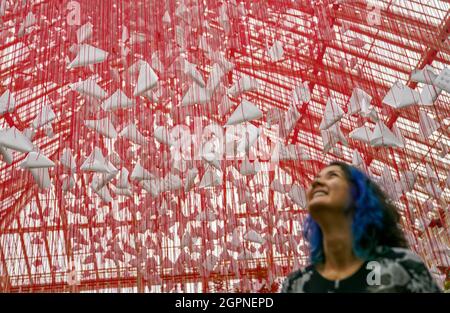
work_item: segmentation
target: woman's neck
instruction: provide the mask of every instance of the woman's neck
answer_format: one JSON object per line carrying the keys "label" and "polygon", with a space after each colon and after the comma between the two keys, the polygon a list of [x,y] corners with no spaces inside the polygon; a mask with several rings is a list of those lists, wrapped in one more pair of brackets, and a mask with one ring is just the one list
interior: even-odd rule
{"label": "woman's neck", "polygon": [[334,222],[327,225],[322,225],[323,241],[323,247],[325,259],[324,268],[338,271],[347,269],[356,263],[360,263],[361,260],[354,255],[353,250],[353,240],[351,228],[351,222],[346,219],[342,219],[338,224],[335,218]]}

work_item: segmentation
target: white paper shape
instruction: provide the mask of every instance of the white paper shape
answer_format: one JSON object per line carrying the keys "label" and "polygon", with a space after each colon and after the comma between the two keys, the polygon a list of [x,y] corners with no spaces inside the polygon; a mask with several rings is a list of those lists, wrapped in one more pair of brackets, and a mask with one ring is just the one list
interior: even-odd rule
{"label": "white paper shape", "polygon": [[247,121],[255,120],[261,118],[263,114],[263,112],[252,103],[247,100],[243,99],[241,103],[238,107],[232,114],[229,118],[226,124],[227,125],[234,125]]}
{"label": "white paper shape", "polygon": [[93,189],[93,190],[105,203],[109,203],[113,201],[113,199],[107,186],[105,186],[99,190],[97,190]]}
{"label": "white paper shape", "polygon": [[286,138],[291,132],[293,128],[294,128],[301,116],[296,107],[294,106],[290,106],[287,112],[285,112],[284,117],[280,126],[280,138]]}
{"label": "white paper shape", "polygon": [[104,99],[107,95],[106,91],[99,86],[94,80],[93,78],[89,78],[84,81],[77,82],[71,85],[70,87],[74,90],[85,96],[97,98],[95,99]]}
{"label": "white paper shape", "polygon": [[276,62],[282,59],[284,54],[283,45],[279,40],[275,41],[272,47],[267,52],[270,59],[274,62]]}
{"label": "white paper shape", "polygon": [[358,88],[354,88],[351,97],[349,101],[348,112],[349,115],[356,114],[361,112],[365,112],[365,113],[369,112],[370,103],[372,99],[372,97],[363,90]]}
{"label": "white paper shape", "polygon": [[424,138],[428,138],[432,133],[440,127],[440,124],[430,116],[425,111],[421,110],[419,110],[419,119],[420,131]]}
{"label": "white paper shape", "polygon": [[48,168],[30,168],[30,171],[33,177],[38,185],[41,189],[46,189],[50,188],[51,184],[51,182]]}
{"label": "white paper shape", "polygon": [[323,118],[321,123],[319,127],[320,130],[324,130],[327,129],[337,122],[344,116],[344,112],[338,104],[332,99],[328,99],[326,106],[323,113]]}
{"label": "white paper shape", "polygon": [[427,162],[426,166],[426,170],[428,179],[429,179],[434,183],[439,183],[439,179],[436,173]]}
{"label": "white paper shape", "polygon": [[292,201],[300,207],[303,208],[305,208],[307,203],[306,202],[306,193],[304,188],[294,183],[289,192],[288,195]]}
{"label": "white paper shape", "polygon": [[128,179],[129,177],[129,172],[124,166],[120,171],[118,177],[116,187],[120,189],[127,189],[131,188],[131,186]]}
{"label": "white paper shape", "polygon": [[396,81],[391,88],[384,98],[382,102],[392,107],[397,109],[417,104],[420,102],[420,96],[418,92],[406,86],[399,81]]}
{"label": "white paper shape", "polygon": [[232,70],[234,69],[235,65],[227,60],[222,54],[220,51],[213,51],[211,50],[209,54],[209,59],[210,57],[211,61],[217,63],[221,66],[225,73],[227,73]]}
{"label": "white paper shape", "polygon": [[49,105],[47,105],[42,108],[40,112],[33,121],[32,126],[36,129],[53,121],[56,117],[55,113],[54,112]]}
{"label": "white paper shape", "polygon": [[427,183],[425,186],[425,188],[429,195],[433,197],[434,199],[439,200],[441,199],[442,193],[443,192],[438,183]]}
{"label": "white paper shape", "polygon": [[105,111],[111,111],[119,109],[124,109],[132,107],[135,105],[135,101],[127,97],[127,95],[119,89],[117,91],[103,102],[101,106]]}
{"label": "white paper shape", "polygon": [[204,88],[194,82],[183,97],[181,105],[186,106],[194,104],[203,104],[208,103],[211,99],[211,95],[207,88]]}
{"label": "white paper shape", "polygon": [[348,143],[340,128],[339,123],[334,123],[329,129],[325,130],[321,130],[321,132],[323,143],[323,149],[324,153],[328,153],[330,149],[331,149],[339,142],[340,142],[344,145],[348,145]]}
{"label": "white paper shape", "polygon": [[133,142],[140,145],[144,145],[148,144],[148,142],[147,138],[142,135],[137,128],[135,124],[130,124],[123,128],[123,130],[118,135],[128,139]]}
{"label": "white paper shape", "polygon": [[417,69],[412,71],[410,77],[411,81],[424,83],[425,84],[432,85],[437,76],[434,72],[432,67],[429,65],[425,65],[425,66],[422,70]]}
{"label": "white paper shape", "polygon": [[175,191],[180,189],[183,188],[183,183],[179,176],[169,173],[169,175],[168,173],[163,181],[163,191]]}
{"label": "white paper shape", "polygon": [[430,106],[432,106],[443,90],[433,85],[424,85],[420,94],[420,98],[419,105]]}
{"label": "white paper shape", "polygon": [[206,271],[210,272],[214,270],[219,260],[219,258],[211,254],[207,256],[206,257],[204,263],[203,261],[203,266]]}
{"label": "white paper shape", "polygon": [[365,168],[365,162],[362,157],[358,150],[354,149],[353,151],[352,158],[352,165],[359,168]]}
{"label": "white paper shape", "polygon": [[211,169],[210,169],[205,172],[205,173],[202,178],[200,183],[199,188],[213,187],[218,186],[222,184],[222,173],[218,174],[215,170]]}
{"label": "white paper shape", "polygon": [[28,13],[25,18],[18,31],[18,36],[19,38],[23,36],[26,32],[27,28],[34,25],[36,23],[36,19],[35,15],[31,12],[28,12]]}
{"label": "white paper shape", "polygon": [[154,131],[154,136],[157,141],[163,144],[170,145],[174,144],[173,143],[172,138],[169,131],[166,127],[162,126],[158,126]]}
{"label": "white paper shape", "polygon": [[74,172],[76,168],[76,163],[71,150],[68,148],[64,148],[62,154],[60,161],[63,166]]}
{"label": "white paper shape", "polygon": [[449,93],[450,93],[450,69],[448,68],[444,68],[440,73],[438,77],[433,81],[434,86],[438,88],[442,89]]}
{"label": "white paper shape", "polygon": [[144,61],[142,61],[140,65],[139,73],[136,87],[135,87],[133,96],[137,97],[143,94],[149,90],[155,87],[156,87],[158,81],[158,77],[154,71],[148,63]]}
{"label": "white paper shape", "polygon": [[93,46],[86,44],[81,44],[79,47],[78,53],[74,60],[68,65],[68,68],[75,68],[100,63],[106,60],[108,56],[108,52],[105,51]]}
{"label": "white paper shape", "polygon": [[403,192],[407,192],[412,191],[416,182],[417,178],[417,174],[413,173],[415,172],[407,171],[405,171],[401,173],[400,178],[400,183],[402,187]]}
{"label": "white paper shape", "polygon": [[212,69],[210,73],[206,84],[206,88],[209,93],[209,94],[213,94],[216,89],[219,85],[222,79],[225,74],[223,70],[219,64],[215,63],[212,67]]}
{"label": "white paper shape", "polygon": [[73,189],[75,186],[75,179],[70,175],[66,175],[68,176],[62,177],[61,182],[61,187],[63,191],[67,191]]}
{"label": "white paper shape", "polygon": [[184,73],[193,79],[200,87],[205,88],[206,86],[205,82],[202,76],[198,70],[196,69],[195,65],[188,62],[189,61],[184,60],[184,70],[183,68]]}
{"label": "white paper shape", "polygon": [[258,233],[254,230],[250,230],[244,235],[243,239],[248,241],[253,242],[260,244],[263,244],[265,241],[263,237]]}
{"label": "white paper shape", "polygon": [[0,146],[0,153],[3,157],[3,161],[9,165],[12,164],[13,160],[13,156],[11,151],[8,148]]}
{"label": "white paper shape", "polygon": [[93,130],[97,131],[100,134],[108,138],[115,138],[117,137],[117,133],[109,118],[102,118],[104,119],[96,120],[87,120],[84,122],[86,127]]}
{"label": "white paper shape", "polygon": [[270,187],[272,190],[283,194],[287,192],[286,191],[284,185],[278,180],[280,179],[274,179],[270,185]]}
{"label": "white paper shape", "polygon": [[222,116],[228,114],[229,110],[230,111],[234,104],[233,103],[228,97],[227,95],[224,95],[221,102],[220,103],[218,109],[219,114]]}
{"label": "white paper shape", "polygon": [[392,131],[398,140],[405,146],[406,146],[406,140],[403,135],[399,128],[398,128],[396,124],[395,123],[392,127]]}
{"label": "white paper shape", "polygon": [[13,126],[13,127],[9,128],[5,130],[0,130],[0,145],[13,150],[21,152],[29,152],[33,150],[33,145],[29,139]]}
{"label": "white paper shape", "polygon": [[23,162],[21,163],[21,167],[26,168],[45,168],[54,167],[55,163],[48,158],[42,153],[41,152],[31,151],[27,156]]}
{"label": "white paper shape", "polygon": [[141,166],[140,162],[138,161],[135,166],[131,174],[130,179],[135,180],[150,180],[155,179],[155,176]]}
{"label": "white paper shape", "polygon": [[259,88],[259,84],[257,80],[252,78],[251,77],[247,75],[243,75],[236,83],[227,90],[227,92],[230,96],[235,97],[242,93],[243,93],[256,90]]}
{"label": "white paper shape", "polygon": [[241,153],[248,152],[250,148],[254,145],[261,133],[261,129],[257,127],[250,123],[248,123],[248,124],[244,126],[244,133],[239,135],[241,135],[241,136],[239,140],[237,142],[237,152]]}
{"label": "white paper shape", "polygon": [[0,97],[0,115],[5,113],[10,112],[10,113],[14,111],[16,104],[15,99],[9,90],[6,90]]}
{"label": "white paper shape", "polygon": [[80,44],[92,37],[93,31],[93,25],[89,22],[86,23],[77,30],[77,39],[79,44]]}
{"label": "white paper shape", "polygon": [[168,11],[165,11],[164,16],[163,14],[162,22],[165,24],[170,24],[171,22],[171,20],[170,15]]}
{"label": "white paper shape", "polygon": [[96,147],[95,147],[91,154],[88,157],[81,166],[79,170],[85,171],[89,171],[107,173],[111,170],[108,166],[106,159],[104,157],[102,152],[100,148]]}
{"label": "white paper shape", "polygon": [[309,102],[311,99],[311,95],[307,80],[301,84],[302,85],[297,86],[293,89],[292,98],[295,105],[296,105],[300,104],[304,102]]}
{"label": "white paper shape", "polygon": [[242,161],[242,162],[239,170],[240,174],[244,176],[251,175],[255,175],[260,170],[260,166],[258,161],[256,159],[252,164],[247,157]]}
{"label": "white paper shape", "polygon": [[349,137],[355,140],[364,141],[362,142],[370,143],[370,141],[373,131],[367,126],[362,126],[360,127],[355,129],[349,133]]}
{"label": "white paper shape", "polygon": [[184,190],[187,192],[188,191],[194,187],[196,177],[198,176],[198,170],[197,168],[193,168],[188,170],[185,180]]}
{"label": "white paper shape", "polygon": [[396,147],[403,148],[404,146],[403,144],[395,135],[384,123],[380,121],[376,125],[371,137],[370,144],[375,147]]}
{"label": "white paper shape", "polygon": [[280,142],[278,148],[277,154],[278,152],[278,160],[286,161],[289,160],[310,160],[310,157],[304,150],[300,145],[294,145],[290,144],[286,146],[283,145],[282,146]]}

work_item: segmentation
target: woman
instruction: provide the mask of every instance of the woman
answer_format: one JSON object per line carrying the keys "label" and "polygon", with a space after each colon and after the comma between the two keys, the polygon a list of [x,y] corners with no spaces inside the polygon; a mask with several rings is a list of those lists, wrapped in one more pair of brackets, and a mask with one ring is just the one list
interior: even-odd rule
{"label": "woman", "polygon": [[305,224],[304,235],[310,246],[311,264],[305,268],[290,274],[283,283],[282,292],[436,292],[440,291],[420,258],[407,248],[407,244],[403,234],[397,223],[399,218],[395,207],[377,185],[370,180],[365,174],[356,168],[340,162],[333,162],[319,173],[308,190],[307,199],[309,215]]}

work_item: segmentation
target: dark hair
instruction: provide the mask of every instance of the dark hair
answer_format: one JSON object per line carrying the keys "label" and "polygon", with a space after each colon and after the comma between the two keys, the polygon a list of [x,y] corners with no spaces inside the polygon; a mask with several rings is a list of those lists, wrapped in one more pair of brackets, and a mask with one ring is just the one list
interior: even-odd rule
{"label": "dark hair", "polygon": [[[353,215],[352,227],[353,243],[354,254],[365,261],[374,255],[377,246],[401,247],[406,248],[408,245],[403,233],[398,224],[399,220],[399,215],[395,206],[377,184],[372,181],[365,173],[355,167],[342,162],[335,161],[327,166],[337,165],[342,169],[347,179],[351,186],[351,193],[353,200],[353,204],[351,212]],[[305,221],[304,230],[304,237],[309,242],[310,248],[310,257],[313,264],[319,263],[324,261],[323,245],[322,240],[322,232],[318,224],[309,215]]]}

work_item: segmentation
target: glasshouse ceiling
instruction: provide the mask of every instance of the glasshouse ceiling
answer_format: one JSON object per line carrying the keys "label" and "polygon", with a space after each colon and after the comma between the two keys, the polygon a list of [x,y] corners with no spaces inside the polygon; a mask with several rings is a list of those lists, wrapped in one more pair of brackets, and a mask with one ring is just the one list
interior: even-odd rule
{"label": "glasshouse ceiling", "polygon": [[154,292],[277,291],[285,275],[308,262],[308,250],[302,236],[302,223],[306,215],[304,191],[318,170],[332,160],[343,160],[364,170],[383,187],[400,209],[402,227],[413,250],[421,256],[441,285],[450,269],[449,197],[450,77],[450,1],[429,0],[355,1],[351,0],[273,1],[225,1],[207,0],[130,1],[114,0],[90,1],[0,0],[1,37],[0,82],[0,292]]}

